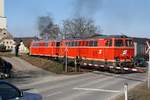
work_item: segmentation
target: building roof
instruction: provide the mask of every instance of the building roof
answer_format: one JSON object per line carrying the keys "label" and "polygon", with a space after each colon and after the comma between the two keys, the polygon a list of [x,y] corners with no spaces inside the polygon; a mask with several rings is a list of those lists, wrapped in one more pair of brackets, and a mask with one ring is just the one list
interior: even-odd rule
{"label": "building roof", "polygon": [[27,48],[29,48],[32,41],[35,40],[39,40],[39,38],[37,37],[15,37],[14,39],[16,43],[16,44],[20,43],[21,40]]}
{"label": "building roof", "polygon": [[13,37],[10,32],[9,32],[5,29],[0,29],[0,35],[1,39],[5,39],[3,38],[8,39],[13,39]]}
{"label": "building roof", "polygon": [[140,43],[144,43],[144,45],[147,41],[150,42],[150,39],[148,38],[142,38],[132,37],[134,42]]}

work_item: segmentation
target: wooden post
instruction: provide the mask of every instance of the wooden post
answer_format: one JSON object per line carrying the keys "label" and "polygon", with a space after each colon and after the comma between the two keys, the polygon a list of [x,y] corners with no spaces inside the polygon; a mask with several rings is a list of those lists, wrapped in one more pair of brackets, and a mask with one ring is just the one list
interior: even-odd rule
{"label": "wooden post", "polygon": [[77,72],[77,61],[76,57],[74,61],[75,67],[75,72]]}
{"label": "wooden post", "polygon": [[67,50],[68,52],[67,47],[65,47],[65,72],[68,72],[68,67],[67,64],[68,66],[67,55]]}

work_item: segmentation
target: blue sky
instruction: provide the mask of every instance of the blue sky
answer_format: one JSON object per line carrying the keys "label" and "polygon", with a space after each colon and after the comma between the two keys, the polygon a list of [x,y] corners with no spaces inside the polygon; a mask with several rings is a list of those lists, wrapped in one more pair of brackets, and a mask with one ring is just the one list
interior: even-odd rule
{"label": "blue sky", "polygon": [[[130,36],[145,37],[149,37],[150,39],[150,5],[150,0],[92,0],[98,2],[92,6],[87,6],[90,7],[94,7],[97,9],[81,9],[84,10],[83,12],[79,10],[80,14],[84,12],[87,17],[92,17],[96,23],[97,25],[101,26],[101,30],[102,29],[104,34],[118,34],[122,33]],[[54,20],[57,24],[61,24],[63,19],[64,20],[68,18],[72,18],[74,16],[78,6],[76,5],[78,0],[5,0],[5,15],[8,19],[8,29],[13,35],[18,37],[25,36],[36,36],[38,35],[37,24],[37,20],[38,16],[41,16],[46,15],[50,13]],[[87,10],[91,10],[91,13],[90,11],[88,12]]]}

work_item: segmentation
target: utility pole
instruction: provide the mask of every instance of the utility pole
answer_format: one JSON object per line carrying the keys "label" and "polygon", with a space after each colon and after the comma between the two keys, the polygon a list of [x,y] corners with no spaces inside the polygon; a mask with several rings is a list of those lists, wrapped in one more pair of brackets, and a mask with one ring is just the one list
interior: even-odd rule
{"label": "utility pole", "polygon": [[146,51],[147,54],[149,54],[149,58],[148,67],[148,90],[150,87],[150,45],[148,41],[145,43],[147,43],[148,49]]}
{"label": "utility pole", "polygon": [[[148,78],[149,76],[148,81],[148,88],[150,88],[150,50],[149,52],[149,57],[148,70]],[[150,49],[150,47],[148,48]]]}
{"label": "utility pole", "polygon": [[128,100],[128,84],[126,82],[124,85],[124,88],[125,100]]}

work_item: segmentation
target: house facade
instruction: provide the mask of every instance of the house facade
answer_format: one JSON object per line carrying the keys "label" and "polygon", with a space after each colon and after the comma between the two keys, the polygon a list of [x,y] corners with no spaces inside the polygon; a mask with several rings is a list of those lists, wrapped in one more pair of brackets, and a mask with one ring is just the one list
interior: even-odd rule
{"label": "house facade", "polygon": [[15,42],[11,34],[5,29],[0,29],[0,45],[4,45],[6,48],[6,50],[11,50],[15,48]]}

